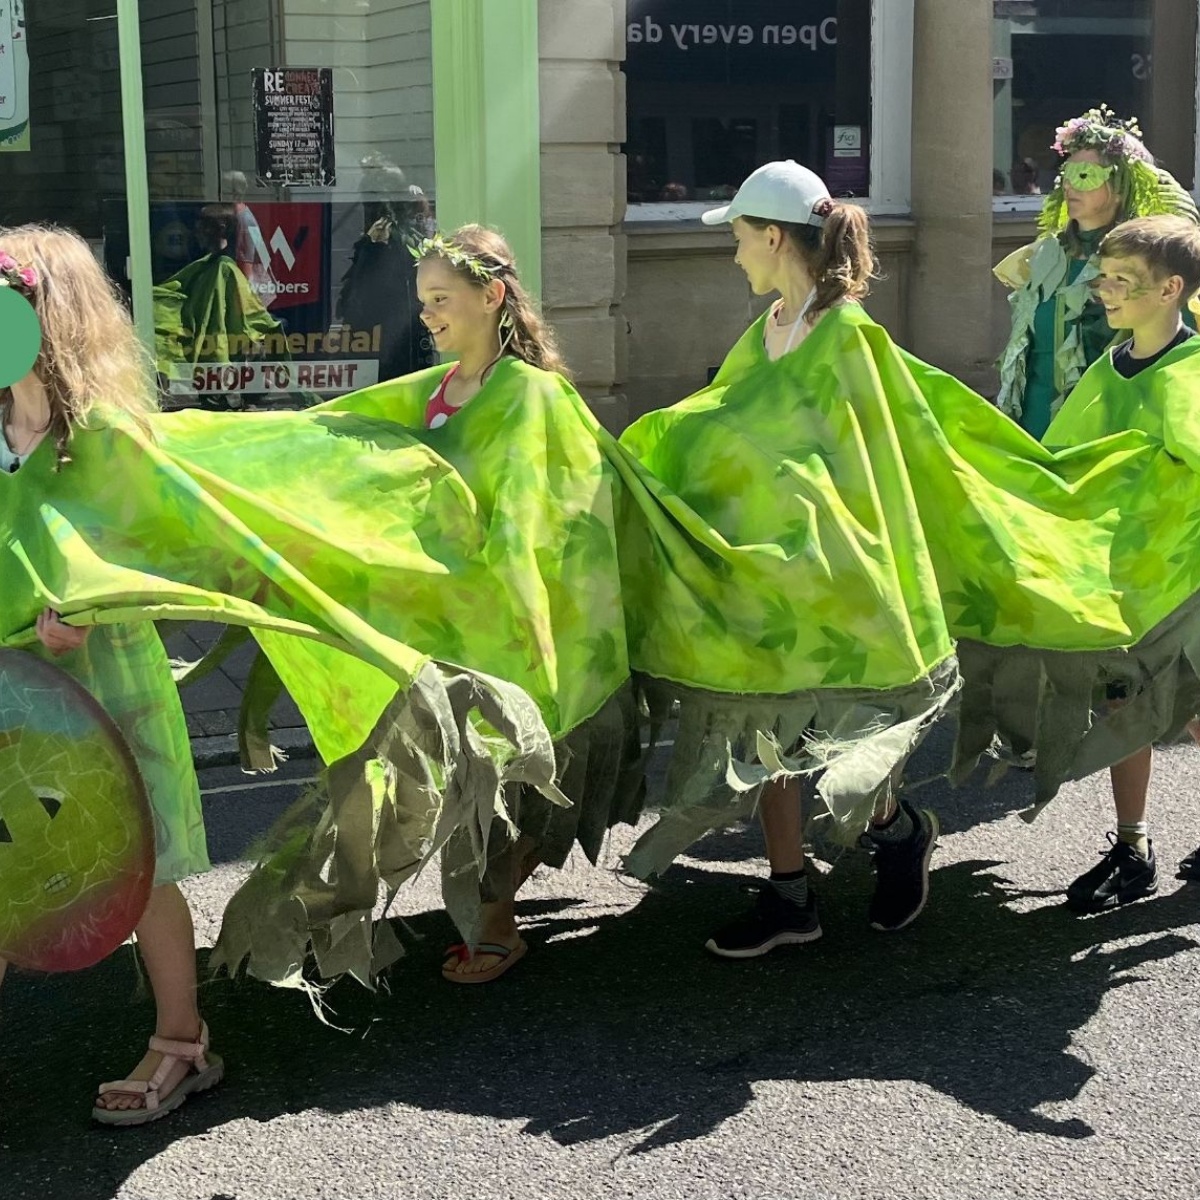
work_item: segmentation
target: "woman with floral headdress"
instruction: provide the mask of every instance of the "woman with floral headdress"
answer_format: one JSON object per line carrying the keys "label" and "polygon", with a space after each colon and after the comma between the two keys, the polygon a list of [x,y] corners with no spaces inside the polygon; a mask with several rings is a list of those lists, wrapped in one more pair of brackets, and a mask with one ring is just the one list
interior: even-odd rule
{"label": "woman with floral headdress", "polygon": [[994,271],[1001,282],[1012,289],[1012,333],[1000,360],[1001,384],[996,404],[1039,440],[1065,398],[1086,370],[1116,338],[1089,287],[1098,274],[1098,246],[1105,235],[1118,223],[1136,217],[1175,213],[1199,220],[1194,200],[1169,173],[1155,165],[1135,120],[1122,121],[1103,104],[1059,127],[1054,148],[1064,160],[1061,173],[1043,207],[1037,240],[1002,261]]}

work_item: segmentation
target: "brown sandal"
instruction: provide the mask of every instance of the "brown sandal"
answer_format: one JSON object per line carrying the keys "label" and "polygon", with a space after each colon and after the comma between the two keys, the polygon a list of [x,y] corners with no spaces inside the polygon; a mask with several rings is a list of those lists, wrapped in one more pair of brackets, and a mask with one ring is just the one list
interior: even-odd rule
{"label": "brown sandal", "polygon": [[[154,1037],[149,1038],[149,1049],[162,1055],[162,1061],[148,1080],[125,1080],[100,1084],[99,1095],[128,1095],[142,1098],[142,1106],[128,1109],[109,1109],[98,1105],[93,1107],[92,1116],[95,1121],[110,1126],[142,1125],[159,1119],[178,1109],[191,1094],[207,1090],[219,1083],[225,1074],[222,1058],[209,1053],[209,1030],[203,1021],[197,1042],[183,1042]],[[164,1098],[160,1089],[178,1063],[188,1063],[189,1070]]]}
{"label": "brown sandal", "polygon": [[[442,977],[449,982],[459,984],[479,984],[491,982],[502,976],[526,954],[529,946],[523,940],[519,940],[515,948],[496,943],[482,943],[472,946],[457,944],[446,948],[447,959],[442,968]],[[481,972],[465,974],[453,970],[457,964],[468,961],[477,954],[495,955],[499,960],[495,965]]]}

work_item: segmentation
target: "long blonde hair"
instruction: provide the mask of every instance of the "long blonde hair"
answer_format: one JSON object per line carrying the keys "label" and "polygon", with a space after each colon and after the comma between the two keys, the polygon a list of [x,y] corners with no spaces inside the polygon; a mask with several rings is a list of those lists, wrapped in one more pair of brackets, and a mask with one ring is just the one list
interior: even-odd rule
{"label": "long blonde hair", "polygon": [[[0,250],[37,272],[38,283],[29,296],[42,325],[42,347],[33,369],[46,390],[50,408],[49,436],[54,440],[59,464],[69,461],[69,442],[74,427],[84,427],[106,413],[124,412],[147,429],[146,417],[158,407],[152,383],[152,367],[140,342],[119,291],[103,271],[86,242],[76,232],[52,226],[33,224],[0,229]],[[5,417],[13,399],[7,388],[0,395]]]}

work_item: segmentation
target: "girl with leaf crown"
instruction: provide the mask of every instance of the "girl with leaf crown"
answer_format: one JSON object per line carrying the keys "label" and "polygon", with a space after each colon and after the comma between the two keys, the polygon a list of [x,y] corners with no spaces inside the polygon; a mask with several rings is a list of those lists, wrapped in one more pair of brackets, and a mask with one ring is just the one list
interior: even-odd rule
{"label": "girl with leaf crown", "polygon": [[1199,219],[1192,196],[1166,171],[1156,166],[1135,120],[1122,121],[1104,104],[1060,126],[1053,148],[1064,161],[1060,175],[1042,207],[1037,241],[1004,259],[994,270],[999,280],[1011,289],[1012,331],[999,362],[1001,382],[996,404],[1039,440],[1066,397],[1088,366],[1119,338],[1107,324],[1102,306],[1094,298],[1089,287],[1098,274],[1098,248],[1105,235],[1116,225],[1131,218],[1167,214]]}
{"label": "girl with leaf crown", "polygon": [[[445,609],[427,621],[430,653],[501,674],[538,697],[555,740],[562,768],[559,784],[571,805],[557,808],[527,788],[516,788],[487,838],[485,871],[477,873],[478,849],[457,835],[443,853],[443,896],[465,940],[448,950],[441,972],[449,983],[474,984],[497,980],[527,952],[515,919],[514,895],[539,863],[561,865],[577,839],[594,862],[606,830],[616,821],[636,821],[641,795],[640,749],[629,686],[614,523],[614,476],[603,460],[597,421],[573,387],[554,337],[521,282],[512,251],[501,234],[475,224],[424,239],[414,247],[421,318],[440,354],[457,360],[367,390],[332,405],[424,430],[422,440],[452,467],[474,494],[488,532],[478,556],[497,561],[511,583],[482,616],[487,596],[467,598],[481,608],[479,625],[511,630],[509,647],[469,651],[461,640],[468,632],[455,607],[453,578],[447,581]],[[527,656],[517,671],[511,651],[525,646]]]}

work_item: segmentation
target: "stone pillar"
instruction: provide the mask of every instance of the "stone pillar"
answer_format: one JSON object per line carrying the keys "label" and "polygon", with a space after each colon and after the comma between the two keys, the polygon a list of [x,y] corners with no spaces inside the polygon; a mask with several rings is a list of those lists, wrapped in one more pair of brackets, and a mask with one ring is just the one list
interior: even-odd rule
{"label": "stone pillar", "polygon": [[917,228],[909,300],[913,352],[981,390],[995,391],[993,363],[999,351],[990,334],[992,282],[992,164],[993,160],[992,5],[954,0],[915,0],[912,209]]}
{"label": "stone pillar", "polygon": [[1196,85],[1197,19],[1196,0],[1153,0],[1152,69],[1146,131],[1150,148],[1162,164],[1190,191],[1194,181],[1196,142]]}
{"label": "stone pillar", "polygon": [[625,210],[625,164],[619,148],[625,139],[624,77],[619,68],[625,53],[625,0],[539,0],[542,167],[543,304],[580,389],[604,424],[615,431],[626,424],[625,379],[628,337],[621,307],[625,290],[625,246],[621,226]]}

